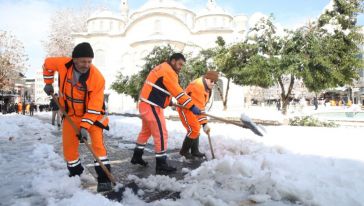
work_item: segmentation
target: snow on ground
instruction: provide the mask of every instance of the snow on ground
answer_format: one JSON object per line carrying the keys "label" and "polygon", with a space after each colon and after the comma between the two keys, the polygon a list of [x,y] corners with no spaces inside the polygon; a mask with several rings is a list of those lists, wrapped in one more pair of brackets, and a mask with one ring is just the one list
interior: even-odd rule
{"label": "snow on ground", "polygon": [[[363,129],[357,127],[321,128],[279,126],[266,127],[267,133],[263,138],[254,135],[251,131],[231,125],[216,123],[211,123],[211,136],[214,148],[216,159],[204,163],[195,170],[184,169],[187,173],[184,180],[178,180],[164,176],[158,176],[152,175],[144,179],[139,178],[130,174],[129,178],[149,189],[168,190],[181,192],[181,199],[174,201],[166,199],[147,204],[129,191],[121,204],[130,205],[243,205],[249,200],[253,200],[263,205],[363,205],[364,197],[361,193],[364,189],[364,154],[361,149],[364,144]],[[81,189],[79,177],[70,178],[67,175],[67,170],[60,154],[55,153],[55,146],[60,140],[49,132],[54,129],[51,125],[43,123],[38,119],[16,115],[2,115],[0,119],[0,168],[1,181],[0,186],[1,204],[8,205],[119,205],[119,203],[111,202],[103,197]],[[111,116],[109,136],[113,138],[122,138],[131,142],[135,141],[141,126],[141,119],[130,117]],[[180,148],[185,134],[185,130],[179,121],[166,121],[169,133],[168,149]],[[207,137],[202,133],[200,147],[211,159]],[[119,143],[119,149],[135,147],[133,143],[126,144]]]}

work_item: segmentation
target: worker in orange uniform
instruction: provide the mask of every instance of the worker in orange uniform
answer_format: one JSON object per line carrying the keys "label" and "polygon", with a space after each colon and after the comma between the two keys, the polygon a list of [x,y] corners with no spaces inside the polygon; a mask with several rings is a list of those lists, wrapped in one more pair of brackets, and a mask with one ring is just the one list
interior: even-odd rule
{"label": "worker in orange uniform", "polygon": [[[104,107],[104,93],[105,81],[103,76],[97,68],[91,63],[94,56],[93,49],[88,42],[77,44],[72,53],[72,58],[66,57],[56,57],[46,58],[43,68],[43,75],[45,83],[44,91],[49,95],[54,92],[52,84],[54,80],[55,71],[59,73],[59,104],[63,107],[74,123],[80,130],[80,135],[76,135],[76,133],[68,120],[63,121],[62,136],[64,157],[67,163],[67,167],[69,171],[69,176],[81,175],[84,169],[80,162],[78,149],[79,143],[90,137],[93,151],[109,170],[111,169],[107,153],[103,141],[103,129],[108,129],[108,119],[105,115]],[[99,164],[95,160],[95,169],[98,176],[97,178],[98,182],[97,189],[98,192],[108,191],[112,189],[111,183]]]}
{"label": "worker in orange uniform", "polygon": [[[204,157],[205,155],[199,151],[199,140],[201,124],[203,127],[203,129],[206,134],[210,132],[210,128],[207,123],[208,123],[208,119],[204,114],[205,106],[209,100],[213,88],[218,80],[218,72],[214,71],[208,71],[205,75],[192,81],[187,87],[185,91],[192,99],[193,103],[201,109],[202,113],[198,115],[193,114],[190,110],[178,107],[177,109],[180,118],[183,125],[186,129],[187,133],[180,151],[180,155],[184,156],[188,159],[195,157],[200,158]],[[189,152],[191,148],[191,153]]]}
{"label": "worker in orange uniform", "polygon": [[163,111],[167,106],[170,106],[172,96],[176,99],[179,104],[191,110],[195,114],[199,115],[201,112],[197,106],[193,105],[192,100],[183,90],[179,84],[178,75],[186,60],[182,53],[174,53],[169,59],[169,61],[156,66],[153,70],[151,70],[142,88],[140,96],[139,110],[142,120],[142,128],[137,139],[136,144],[131,162],[133,164],[139,164],[147,167],[147,163],[142,158],[143,152],[146,144],[150,136],[152,135],[154,139],[154,145],[156,160],[156,173],[168,173],[175,172],[176,168],[167,164],[167,146],[168,136],[165,119]]}
{"label": "worker in orange uniform", "polygon": [[18,113],[21,114],[22,114],[23,107],[22,102],[19,102],[18,105]]}

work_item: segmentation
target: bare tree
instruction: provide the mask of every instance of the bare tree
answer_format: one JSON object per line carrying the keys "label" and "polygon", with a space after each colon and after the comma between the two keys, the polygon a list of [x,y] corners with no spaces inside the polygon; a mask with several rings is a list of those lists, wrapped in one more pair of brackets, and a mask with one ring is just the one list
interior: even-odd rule
{"label": "bare tree", "polygon": [[12,82],[20,77],[20,74],[25,72],[27,68],[26,63],[28,59],[24,52],[24,47],[22,43],[14,36],[5,31],[0,31],[0,90],[9,90],[11,82]]}
{"label": "bare tree", "polygon": [[82,10],[78,9],[77,10],[73,9],[64,9],[59,11],[55,13],[51,19],[50,29],[50,33],[47,39],[43,41],[43,45],[45,49],[47,56],[69,56],[71,53],[74,46],[72,37],[72,33],[83,32],[87,30],[87,20],[90,16],[92,11],[93,11],[90,6],[85,6]]}

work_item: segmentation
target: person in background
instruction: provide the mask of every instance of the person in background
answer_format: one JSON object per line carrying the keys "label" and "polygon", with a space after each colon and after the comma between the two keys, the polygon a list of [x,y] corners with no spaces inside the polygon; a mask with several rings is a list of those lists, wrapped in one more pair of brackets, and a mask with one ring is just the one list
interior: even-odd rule
{"label": "person in background", "polygon": [[17,110],[19,114],[22,114],[23,107],[22,102],[19,102],[18,105],[18,109]]}
{"label": "person in background", "polygon": [[19,113],[19,109],[17,108],[19,108],[18,103],[15,103],[14,106],[14,111],[18,114]]}
{"label": "person in background", "polygon": [[[51,121],[52,125],[55,125],[55,120],[57,120],[57,126],[60,127],[60,117],[59,108],[55,101],[56,100],[52,98],[50,101],[50,105],[49,105],[52,112],[52,117]],[[55,92],[54,97],[56,97],[58,100],[58,94],[56,93]]]}
{"label": "person in background", "polygon": [[282,110],[281,109],[281,101],[279,98],[276,105],[278,111]]}
{"label": "person in background", "polygon": [[30,116],[30,103],[27,103],[26,106],[26,114],[29,114]]}
{"label": "person in background", "polygon": [[36,107],[35,103],[34,102],[33,100],[30,104],[30,116],[33,116],[34,115],[34,111]]}
{"label": "person in background", "polygon": [[318,102],[317,97],[314,97],[313,102],[315,109],[316,111],[318,108]]}

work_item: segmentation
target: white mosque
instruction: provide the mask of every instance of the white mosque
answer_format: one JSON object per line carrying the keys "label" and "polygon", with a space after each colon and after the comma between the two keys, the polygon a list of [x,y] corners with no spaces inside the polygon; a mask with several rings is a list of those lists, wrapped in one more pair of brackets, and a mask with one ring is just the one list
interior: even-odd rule
{"label": "white mosque", "polygon": [[[215,42],[218,36],[222,36],[227,43],[231,43],[242,39],[245,31],[248,18],[244,15],[238,15],[234,16],[228,13],[218,6],[216,0],[207,0],[206,4],[206,8],[200,11],[192,11],[179,2],[174,0],[149,0],[136,11],[130,12],[127,0],[121,0],[120,13],[114,13],[110,11],[104,10],[94,13],[87,21],[87,32],[74,34],[75,44],[86,41],[91,43],[94,49],[95,55],[94,63],[102,72],[107,80],[106,93],[108,96],[108,106],[109,112],[121,112],[135,109],[136,105],[131,98],[124,95],[119,95],[110,89],[110,86],[115,79],[118,72],[122,72],[123,75],[129,75],[137,73],[143,64],[142,58],[146,56],[155,46],[165,45],[170,44],[176,51],[189,52],[195,54],[200,50],[215,46]],[[229,99],[231,106],[243,107],[244,101],[242,88],[232,86],[230,92],[235,100]]]}
{"label": "white mosque", "polygon": [[[228,13],[218,6],[216,0],[207,0],[205,9],[198,11],[192,11],[176,0],[149,0],[137,10],[130,12],[128,4],[128,0],[121,0],[120,8],[120,12],[116,13],[106,10],[99,11],[93,14],[87,21],[87,32],[74,34],[74,44],[86,41],[91,43],[95,53],[95,57],[93,62],[102,72],[106,79],[106,92],[109,112],[125,112],[136,108],[136,103],[129,97],[125,95],[120,95],[109,88],[119,72],[125,75],[129,75],[137,73],[143,64],[142,58],[146,56],[154,47],[169,44],[177,51],[188,53],[197,54],[202,49],[213,47],[218,36],[222,36],[227,43],[231,43],[243,39],[243,34],[246,30],[248,17],[244,15],[233,15]],[[230,85],[228,107],[243,107],[244,103],[243,92],[243,88],[234,85]],[[213,103],[215,107],[223,104]]]}

